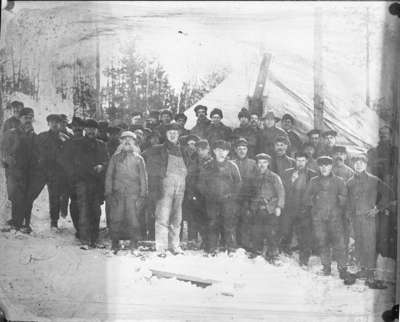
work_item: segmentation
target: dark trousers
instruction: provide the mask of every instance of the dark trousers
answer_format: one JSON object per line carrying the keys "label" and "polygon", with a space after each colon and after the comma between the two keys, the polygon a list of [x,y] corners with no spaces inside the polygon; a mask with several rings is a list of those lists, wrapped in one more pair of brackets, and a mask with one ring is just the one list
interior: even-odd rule
{"label": "dark trousers", "polygon": [[196,199],[190,198],[185,195],[184,200],[182,205],[183,215],[184,220],[186,220],[188,225],[188,240],[197,240],[198,235],[199,233],[204,242],[206,238],[206,229],[207,219],[204,199],[199,196],[196,197]]}
{"label": "dark trousers", "polygon": [[220,232],[225,243],[225,246],[229,249],[233,249],[237,247],[236,238],[237,212],[238,207],[236,201],[229,199],[225,200],[206,200],[207,216],[208,217],[206,250],[213,251],[217,249],[218,245],[218,240]]}
{"label": "dark trousers", "polygon": [[155,240],[155,215],[156,205],[158,200],[155,193],[150,192],[146,200],[144,208],[141,212],[140,219],[142,234],[147,240]]}
{"label": "dark trousers", "polygon": [[79,213],[79,218],[78,224],[79,238],[83,244],[91,244],[96,243],[99,235],[99,226],[101,214],[101,193],[99,190],[99,183],[95,181],[86,180],[88,181],[79,181],[75,184],[75,188],[77,196],[78,209]]}
{"label": "dark trousers", "polygon": [[300,262],[307,262],[311,255],[312,249],[313,235],[312,222],[312,218],[310,214],[303,211],[292,209],[287,209],[281,217],[281,247],[284,249],[289,249],[293,238],[293,233],[296,234],[298,242]]}
{"label": "dark trousers", "polygon": [[240,206],[238,214],[237,238],[238,245],[246,250],[250,250],[251,248],[251,240],[252,220],[250,214],[250,208],[249,203],[245,201],[241,201],[240,203],[239,201]]}
{"label": "dark trousers", "polygon": [[9,196],[9,200],[11,200],[12,206],[12,220],[16,228],[18,229],[25,225],[27,226],[30,225],[31,217],[31,213],[33,204],[33,200],[30,196],[30,185],[31,187],[33,169],[8,169],[7,188]]}
{"label": "dark trousers", "polygon": [[375,218],[366,216],[366,214],[352,216],[352,221],[354,232],[355,246],[355,250],[356,258],[362,269],[374,270],[376,267],[376,261],[377,257],[376,252],[376,225]]}
{"label": "dark trousers", "polygon": [[266,256],[273,256],[278,253],[279,237],[279,218],[275,214],[271,214],[266,210],[262,209],[256,211],[253,215],[252,224],[252,243],[254,252],[262,252],[266,249]]}
{"label": "dark trousers", "polygon": [[322,265],[327,266],[331,266],[331,254],[332,250],[335,258],[339,267],[345,267],[347,264],[346,250],[344,238],[344,234],[343,221],[341,216],[326,219],[315,216],[313,219],[313,224],[319,248],[320,248],[320,256]]}
{"label": "dark trousers", "polygon": [[78,199],[74,184],[68,184],[68,196],[70,200],[69,209],[72,222],[74,227],[77,233],[78,232],[79,234],[79,214]]}
{"label": "dark trousers", "polygon": [[29,189],[29,198],[32,203],[36,200],[46,184],[47,184],[49,198],[49,209],[51,225],[57,226],[60,214],[61,204],[61,196],[65,191],[65,183],[63,179],[62,175],[54,172],[48,172],[43,169],[36,169],[33,173]]}

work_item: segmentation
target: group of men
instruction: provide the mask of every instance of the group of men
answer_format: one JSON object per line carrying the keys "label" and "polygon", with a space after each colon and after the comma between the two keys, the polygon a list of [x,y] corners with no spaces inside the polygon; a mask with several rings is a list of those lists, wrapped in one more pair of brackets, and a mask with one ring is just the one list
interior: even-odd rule
{"label": "group of men", "polygon": [[[346,147],[336,145],[337,132],[313,130],[308,133],[308,142],[303,142],[294,130],[295,118],[287,113],[279,118],[270,110],[262,118],[244,108],[238,114],[240,126],[232,130],[222,122],[223,112],[216,108],[211,111],[209,120],[207,106],[195,106],[196,124],[191,130],[184,129],[187,118],[184,113],[174,116],[170,110],[154,111],[144,120],[142,113],[133,113],[130,125],[109,126],[108,122],[74,117],[70,124],[64,115],[51,114],[47,118],[49,130],[35,135],[32,124],[34,110],[13,101],[15,115],[4,124],[1,154],[6,175],[8,194],[12,204],[12,217],[8,222],[8,227],[29,234],[32,204],[46,184],[49,192],[51,230],[57,230],[59,216],[66,216],[68,201],[70,215],[83,249],[103,246],[99,241],[100,207],[105,200],[106,218],[114,253],[119,252],[120,240],[129,239],[134,254],[139,240],[155,240],[156,251],[163,257],[168,253],[179,254],[183,252],[180,246],[183,222],[187,223],[188,238],[213,256],[221,249],[231,252],[243,247],[251,256],[262,255],[273,264],[280,252],[291,254],[293,250],[293,240],[296,235],[300,264],[306,267],[312,253],[320,256],[323,267],[322,274],[330,276],[332,257],[337,263],[339,274],[346,284],[354,283],[356,277],[365,278],[368,286],[375,288],[384,288],[382,282],[376,279],[376,261],[381,219],[392,216],[395,210],[393,189],[396,185],[394,171],[396,163],[397,151],[391,140],[392,133],[389,127],[381,128],[379,145],[365,154],[354,155],[349,161]],[[356,275],[348,273],[350,235],[355,241],[355,254],[360,270]]]}

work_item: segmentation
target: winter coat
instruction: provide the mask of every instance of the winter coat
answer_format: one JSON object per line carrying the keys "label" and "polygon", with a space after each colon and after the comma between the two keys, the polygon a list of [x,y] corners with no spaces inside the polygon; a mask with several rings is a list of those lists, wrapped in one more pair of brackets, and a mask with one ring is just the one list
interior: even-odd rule
{"label": "winter coat", "polygon": [[340,177],[346,182],[354,175],[354,170],[345,164],[339,165],[335,164],[332,169],[332,173],[337,176]]}
{"label": "winter coat", "polygon": [[325,176],[320,175],[311,179],[304,196],[304,205],[312,207],[312,216],[319,219],[329,219],[342,218],[343,210],[346,205],[347,195],[347,188],[343,179],[332,174]]}
{"label": "winter coat", "polygon": [[241,187],[242,181],[238,167],[234,162],[227,160],[221,163],[217,162],[215,159],[211,159],[206,163],[205,163],[200,173],[199,184],[199,191],[206,199],[216,201],[237,200]]}
{"label": "winter coat", "polygon": [[295,132],[290,130],[290,131],[287,132],[289,139],[290,143],[290,147],[288,147],[288,154],[292,156],[294,156],[294,153],[300,151],[301,151],[303,144],[300,138]]}
{"label": "winter coat", "polygon": [[1,157],[4,166],[11,171],[24,172],[30,172],[37,167],[38,159],[37,134],[32,131],[28,132],[24,131],[21,127],[13,128],[5,132],[1,143]]}
{"label": "winter coat", "polygon": [[190,130],[190,134],[196,135],[202,139],[205,139],[206,137],[207,129],[209,126],[211,122],[208,118],[200,119],[198,118],[195,126]]}
{"label": "winter coat", "polygon": [[[282,179],[285,189],[285,194],[286,198],[285,205],[286,210],[290,213],[293,212],[299,212],[303,209],[304,195],[308,185],[312,178],[317,176],[317,173],[307,168],[303,170],[298,170],[295,168],[288,168],[284,173]],[[293,181],[292,179],[295,172],[297,172],[299,176]]]}
{"label": "winter coat", "polygon": [[207,129],[205,135],[212,149],[214,144],[217,140],[221,140],[230,141],[232,136],[232,129],[226,126],[221,122],[217,124],[210,124]]}
{"label": "winter coat", "polygon": [[234,141],[235,140],[241,137],[246,139],[248,142],[248,156],[253,159],[256,154],[258,145],[258,141],[260,133],[260,130],[254,128],[250,125],[246,125],[248,126],[235,128],[232,133],[232,137]]}
{"label": "winter coat", "polygon": [[127,153],[121,150],[121,152],[114,154],[111,158],[107,168],[105,180],[105,195],[107,196],[116,193],[127,195],[127,194],[139,197],[146,197],[148,189],[147,182],[147,174],[144,159],[139,155],[135,153]]}
{"label": "winter coat", "polygon": [[13,116],[9,118],[4,122],[4,123],[2,131],[4,133],[9,130],[14,128],[18,128],[21,124],[21,122],[17,117]]}
{"label": "winter coat", "polygon": [[64,142],[62,141],[58,132],[48,131],[39,133],[37,137],[37,144],[39,152],[39,166],[42,170],[50,175],[62,175],[64,171],[61,166],[58,162],[58,158],[63,148]]}
{"label": "winter coat", "polygon": [[274,126],[270,128],[264,128],[260,131],[259,136],[258,143],[258,153],[266,153],[272,155],[274,152],[274,143],[276,138],[280,136],[284,136],[285,137],[289,140],[288,134],[282,129],[278,127]]}
{"label": "winter coat", "polygon": [[238,167],[242,181],[242,186],[238,198],[239,201],[248,201],[252,195],[253,191],[253,183],[256,177],[257,173],[257,165],[255,160],[245,157],[247,158],[240,160],[241,159],[232,160]]}
{"label": "winter coat", "polygon": [[376,205],[378,209],[382,210],[388,208],[390,203],[393,199],[393,191],[377,177],[365,171],[361,174],[356,174],[347,182],[348,194],[348,200],[346,209],[348,215],[364,215]]}
{"label": "winter coat", "polygon": [[282,177],[287,169],[295,167],[296,161],[292,158],[286,155],[280,156],[273,154],[273,158],[272,158],[270,167],[271,171],[272,171],[276,173],[282,178]]}
{"label": "winter coat", "polygon": [[269,170],[265,174],[257,173],[257,176],[254,182],[254,193],[251,199],[251,208],[253,212],[260,210],[265,210],[270,214],[274,213],[274,212],[277,207],[283,208],[285,204],[285,191],[284,186],[280,177],[275,173]]}
{"label": "winter coat", "polygon": [[[108,160],[108,155],[105,143],[102,141],[95,138],[93,140],[85,136],[70,140],[70,143],[62,153],[63,157],[59,159],[59,161],[65,170],[71,182],[85,181],[95,181],[99,182],[99,189],[103,190],[105,172]],[[93,168],[98,165],[103,165],[103,170],[98,174]]]}
{"label": "winter coat", "polygon": [[[166,176],[168,164],[168,151],[170,144],[167,140],[165,143],[152,146],[145,150],[142,154],[145,161],[148,177],[149,192],[153,195],[156,201],[162,197],[162,181]],[[188,157],[186,153],[180,145],[179,147],[186,167],[188,167],[189,163]]]}

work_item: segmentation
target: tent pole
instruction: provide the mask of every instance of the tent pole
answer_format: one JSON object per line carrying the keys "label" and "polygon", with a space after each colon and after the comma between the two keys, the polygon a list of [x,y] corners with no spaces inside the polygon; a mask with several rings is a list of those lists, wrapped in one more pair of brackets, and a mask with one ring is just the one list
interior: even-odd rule
{"label": "tent pole", "polygon": [[323,114],[324,110],[323,89],[323,68],[322,45],[322,8],[317,6],[314,10],[314,60],[313,64],[314,86],[314,128],[322,130],[323,128]]}
{"label": "tent pole", "polygon": [[271,61],[272,55],[266,52],[263,56],[259,71],[255,88],[253,96],[250,100],[250,104],[249,109],[250,113],[256,113],[261,116],[263,113],[263,94],[266,81],[268,74],[269,66]]}

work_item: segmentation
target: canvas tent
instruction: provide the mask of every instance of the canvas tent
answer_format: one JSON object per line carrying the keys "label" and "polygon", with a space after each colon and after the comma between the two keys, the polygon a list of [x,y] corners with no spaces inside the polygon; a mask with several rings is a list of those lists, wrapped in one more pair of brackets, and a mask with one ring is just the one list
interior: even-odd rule
{"label": "canvas tent", "polygon": [[[324,97],[325,101],[324,120],[325,129],[332,129],[338,132],[338,143],[345,145],[351,150],[364,151],[378,143],[378,128],[381,122],[376,112],[366,106],[356,94],[352,92],[351,81],[331,70],[325,70],[325,77],[329,79],[330,86],[325,87]],[[296,118],[296,130],[304,139],[307,132],[313,128],[313,76],[312,63],[302,59],[295,59],[282,56],[278,58],[273,56],[264,91],[264,110],[273,110],[278,117],[288,112]],[[190,129],[194,126],[196,121],[194,107],[199,104],[207,106],[210,112],[213,108],[221,108],[224,114],[223,123],[234,128],[239,124],[237,115],[242,107],[248,107],[248,99],[253,93],[261,58],[258,62],[254,61],[233,72],[217,87],[185,112],[188,118],[186,127]]]}

